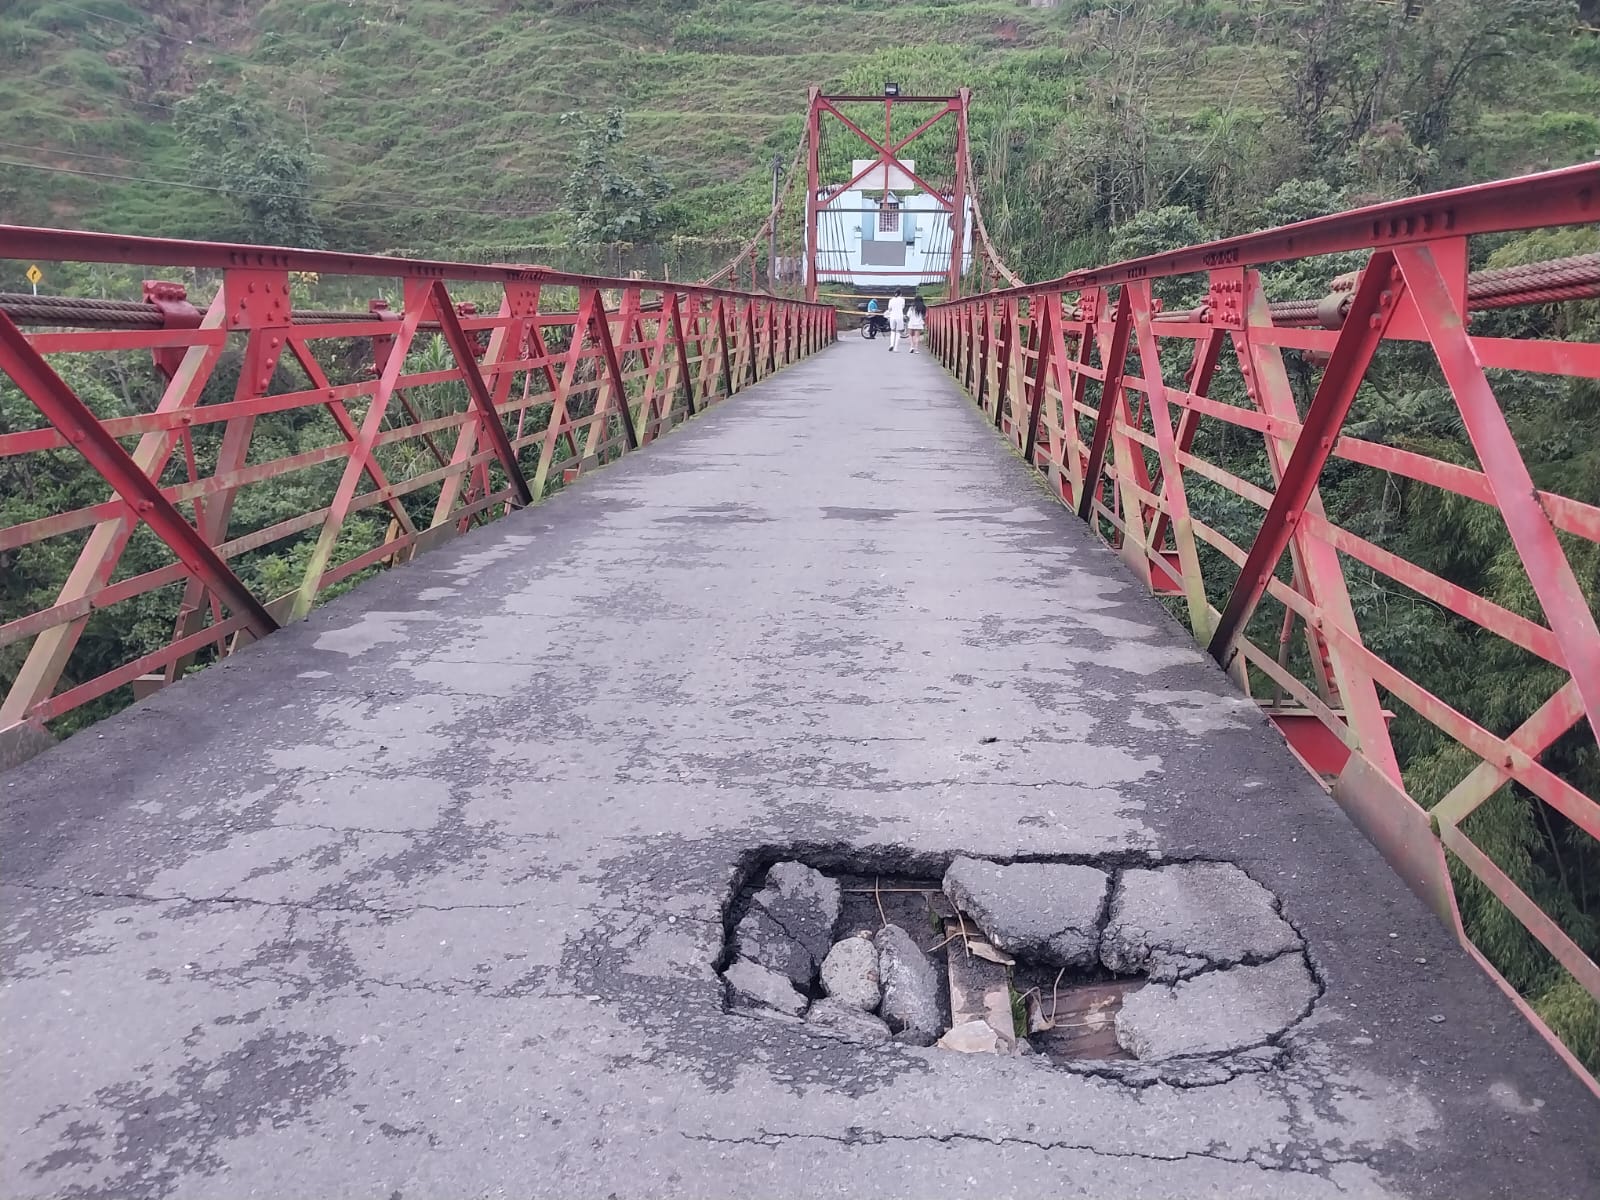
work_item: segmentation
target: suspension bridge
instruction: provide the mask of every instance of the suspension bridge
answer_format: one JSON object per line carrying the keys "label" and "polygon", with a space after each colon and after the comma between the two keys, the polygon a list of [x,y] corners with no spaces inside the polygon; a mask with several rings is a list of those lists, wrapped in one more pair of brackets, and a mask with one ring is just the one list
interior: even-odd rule
{"label": "suspension bridge", "polygon": [[[67,497],[43,516],[0,510],[0,801],[4,812],[6,1144],[0,1186],[8,1196],[914,1195],[1581,1197],[1600,1189],[1600,1103],[1594,1078],[1462,924],[1459,889],[1487,890],[1585,994],[1600,999],[1600,969],[1571,930],[1473,840],[1473,813],[1507,795],[1575,839],[1600,837],[1600,808],[1569,764],[1593,759],[1600,701],[1594,558],[1600,507],[1541,486],[1501,394],[1518,378],[1558,387],[1600,378],[1600,346],[1492,315],[1552,311],[1600,297],[1600,255],[1474,270],[1483,239],[1600,218],[1597,164],[1392,202],[1030,284],[1009,267],[987,228],[966,141],[967,98],[811,94],[805,135],[763,224],[723,269],[698,282],[0,225],[0,472],[8,498]],[[883,1038],[824,1025],[829,972],[762,998],[734,968],[757,953],[746,924],[793,862],[833,896],[832,937],[905,926],[941,978],[939,1044],[891,1014],[894,968],[873,960]],[[1529,600],[1516,611],[1401,556],[1380,532],[1338,525],[1321,490],[1359,475],[1405,489],[1410,512],[1451,503],[1493,514]],[[1513,720],[1408,675],[1378,610],[1351,599],[1359,577],[1543,664],[1544,699]],[[1052,959],[939,878],[962,856],[1016,879],[1099,879],[1075,958]],[[1446,388],[1470,454],[1351,419],[1379,372]],[[898,285],[930,296],[925,353],[908,356],[856,335],[858,301]],[[970,969],[1009,979],[1012,1053],[953,1053]],[[1424,795],[1392,731],[1403,719],[1437,730],[1460,768]],[[137,295],[23,290],[29,266],[51,279],[146,278]],[[1350,261],[1317,296],[1274,291],[1276,268]],[[1012,900],[1059,935],[1066,901],[1040,881]],[[118,402],[130,379],[154,380],[154,404]]]}

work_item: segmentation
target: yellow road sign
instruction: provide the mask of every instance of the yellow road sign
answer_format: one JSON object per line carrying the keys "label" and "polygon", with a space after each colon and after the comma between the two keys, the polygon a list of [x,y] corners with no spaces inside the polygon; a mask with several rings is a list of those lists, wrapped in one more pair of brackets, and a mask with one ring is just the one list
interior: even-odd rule
{"label": "yellow road sign", "polygon": [[30,284],[36,284],[40,282],[42,278],[42,273],[37,265],[30,265],[26,273],[26,278]]}

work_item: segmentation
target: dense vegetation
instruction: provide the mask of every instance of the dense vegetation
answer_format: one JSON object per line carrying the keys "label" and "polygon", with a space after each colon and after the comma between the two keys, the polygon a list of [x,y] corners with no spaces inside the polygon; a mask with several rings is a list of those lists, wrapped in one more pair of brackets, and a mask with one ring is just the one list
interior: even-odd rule
{"label": "dense vegetation", "polygon": [[[1305,0],[1065,0],[1053,8],[996,0],[288,0],[19,0],[0,12],[0,161],[0,214],[15,221],[478,257],[616,264],[618,251],[561,247],[577,241],[680,238],[650,263],[687,275],[716,258],[699,239],[745,234],[767,209],[769,160],[793,151],[807,84],[874,91],[892,77],[910,92],[974,88],[974,158],[991,230],[1016,269],[1030,278],[1406,193],[1577,162],[1600,152],[1600,5],[1594,0]],[[1350,570],[1350,590],[1374,650],[1497,733],[1515,729],[1556,687],[1557,672],[1365,570]],[[1494,511],[1361,469],[1332,467],[1323,490],[1331,516],[1351,529],[1512,610],[1539,619],[1539,607]],[[1600,956],[1600,847],[1544,805],[1506,788],[1467,822],[1467,832],[1590,952]],[[1582,381],[1508,376],[1495,382],[1540,485],[1600,504],[1600,388]],[[1478,943],[1592,1068],[1600,1069],[1600,1011],[1498,902],[1462,872],[1462,910]],[[1460,463],[1474,462],[1450,396],[1423,355],[1398,353],[1382,360],[1353,415],[1353,432]],[[98,481],[65,456],[23,467],[0,463],[0,526],[99,499]],[[1468,755],[1397,702],[1393,732],[1414,794],[1431,804],[1470,768]],[[174,597],[167,592],[90,623],[84,662],[101,669],[165,642]],[[48,604],[73,550],[53,543],[5,565],[0,604],[7,617]],[[1600,304],[1582,303],[1485,315],[1477,332],[1600,339]],[[1474,266],[1505,265],[1600,249],[1594,228],[1481,239]],[[317,505],[330,482],[315,470],[242,496],[233,527],[248,530]],[[148,407],[156,391],[148,365],[130,356],[112,372],[72,380],[106,414]],[[1600,794],[1600,753],[1582,725],[1547,756],[1552,768],[1590,794]],[[1208,431],[1198,449],[1247,478],[1269,481],[1258,440]],[[1267,274],[1274,297],[1314,297],[1354,261],[1290,265]],[[268,596],[292,587],[308,547],[293,543],[249,562],[250,582]],[[1246,537],[1253,515],[1201,481],[1193,494],[1217,526]],[[137,294],[133,274],[97,269],[50,285],[120,296]],[[262,456],[292,453],[320,432],[266,419]],[[1600,593],[1600,558],[1592,545],[1568,545],[1591,601]],[[13,390],[0,391],[0,430],[35,423]],[[166,560],[144,533],[130,551],[137,570]],[[1267,604],[1251,633],[1270,645],[1279,611]],[[23,264],[0,264],[0,290],[18,290]],[[0,685],[17,669],[15,647],[0,652]],[[344,299],[324,284],[306,297],[333,307]],[[933,138],[918,155],[931,163],[946,142]]]}
{"label": "dense vegetation", "polygon": [[[628,145],[649,150],[671,190],[662,227],[688,235],[746,231],[767,206],[766,161],[796,144],[807,84],[973,86],[980,173],[993,200],[995,232],[1031,267],[1052,272],[1103,253],[1108,228],[1145,208],[1184,203],[1220,229],[1250,225],[1262,198],[1289,179],[1319,176],[1365,195],[1563,164],[1600,151],[1600,38],[1571,31],[1596,8],[1566,0],[1427,0],[1414,20],[1401,5],[1355,0],[1290,5],[1234,0],[1070,0],[1040,9],[1005,0],[441,0],[19,0],[0,14],[0,158],[51,169],[9,169],[0,180],[0,210],[19,220],[199,236],[266,232],[238,200],[240,193],[294,191],[303,175],[320,235],[333,245],[369,249],[561,240],[564,185],[581,147],[566,114],[626,110]],[[210,81],[241,101],[230,127],[186,131],[175,110]],[[211,151],[197,170],[194,137]]]}

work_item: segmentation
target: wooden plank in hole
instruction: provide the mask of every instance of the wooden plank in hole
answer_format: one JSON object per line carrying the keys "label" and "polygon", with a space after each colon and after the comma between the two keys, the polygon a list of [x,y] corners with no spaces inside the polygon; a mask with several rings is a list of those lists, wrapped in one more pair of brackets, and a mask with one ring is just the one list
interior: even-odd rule
{"label": "wooden plank in hole", "polygon": [[995,1031],[1007,1052],[1016,1046],[1010,998],[1010,972],[1007,964],[984,957],[985,951],[1004,959],[973,926],[967,926],[958,918],[944,922],[945,936],[951,939],[946,951],[953,1029],[971,1021],[983,1021]]}
{"label": "wooden plank in hole", "polygon": [[1030,1019],[1029,1039],[1036,1049],[1055,1057],[1083,1060],[1129,1060],[1134,1057],[1117,1044],[1115,1030],[1115,1016],[1128,994],[1144,986],[1144,979],[1128,979],[1060,986],[1053,994],[1048,985],[1041,987],[1028,1004]]}

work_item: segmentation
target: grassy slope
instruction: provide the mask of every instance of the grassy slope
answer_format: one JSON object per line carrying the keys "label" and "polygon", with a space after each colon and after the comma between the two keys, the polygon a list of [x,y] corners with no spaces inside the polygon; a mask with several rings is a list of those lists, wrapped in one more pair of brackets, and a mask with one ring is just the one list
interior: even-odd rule
{"label": "grassy slope", "polygon": [[[1036,132],[1050,128],[1066,110],[1065,95],[1103,65],[1092,45],[1093,3],[1036,10],[1008,0],[306,0],[17,0],[0,21],[0,158],[74,170],[182,182],[191,174],[166,124],[172,106],[200,80],[214,76],[271,101],[289,128],[306,131],[320,158],[318,192],[329,243],[362,248],[500,243],[549,238],[569,152],[561,112],[621,105],[630,111],[632,142],[656,154],[678,190],[675,224],[688,233],[746,229],[764,209],[763,163],[795,145],[806,85],[872,81],[890,71],[921,87],[976,87],[975,138],[1004,114]],[[1202,23],[1161,25],[1145,50],[1147,89],[1156,113],[1182,126],[1222,109],[1245,119],[1272,111],[1281,79],[1274,52],[1254,42],[1245,23],[1208,18]],[[10,167],[0,173],[0,209],[12,220],[189,236],[226,236],[236,231],[228,206],[204,191]],[[1598,82],[1554,62],[1539,96],[1507,96],[1485,124],[1492,136],[1481,173],[1502,173],[1571,158],[1560,117],[1600,108]]]}

